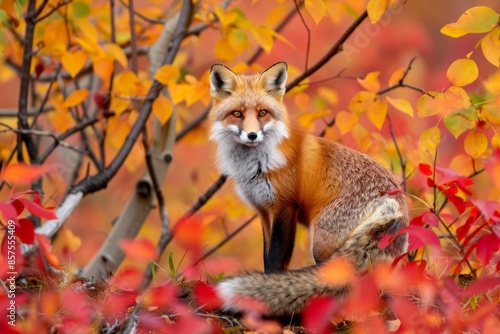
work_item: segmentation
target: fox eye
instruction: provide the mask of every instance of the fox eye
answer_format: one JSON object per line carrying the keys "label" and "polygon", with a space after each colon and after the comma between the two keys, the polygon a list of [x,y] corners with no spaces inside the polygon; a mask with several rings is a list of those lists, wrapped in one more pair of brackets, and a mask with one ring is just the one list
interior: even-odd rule
{"label": "fox eye", "polygon": [[260,110],[258,115],[261,117],[262,117],[266,116],[268,112],[266,111],[268,110]]}
{"label": "fox eye", "polygon": [[241,118],[242,117],[242,113],[239,111],[234,111],[233,110],[232,115],[237,118]]}

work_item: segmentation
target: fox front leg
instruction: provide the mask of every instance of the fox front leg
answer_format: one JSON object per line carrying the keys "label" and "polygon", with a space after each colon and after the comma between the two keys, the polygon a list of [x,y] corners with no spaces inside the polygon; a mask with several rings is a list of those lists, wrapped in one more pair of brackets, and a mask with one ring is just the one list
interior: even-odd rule
{"label": "fox front leg", "polygon": [[271,224],[267,234],[264,227],[264,231],[265,238],[264,243],[265,247],[264,254],[264,267],[266,273],[286,270],[291,258],[294,246],[296,229],[295,212],[295,208],[291,207],[287,207],[279,211],[271,220]]}

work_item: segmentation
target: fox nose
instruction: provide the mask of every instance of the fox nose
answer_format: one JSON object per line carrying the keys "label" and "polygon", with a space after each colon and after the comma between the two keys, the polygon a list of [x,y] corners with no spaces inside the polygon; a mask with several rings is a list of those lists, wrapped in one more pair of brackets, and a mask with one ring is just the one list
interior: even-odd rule
{"label": "fox nose", "polygon": [[253,132],[251,132],[247,134],[248,139],[252,140],[252,141],[256,139],[257,139],[258,136],[257,133]]}

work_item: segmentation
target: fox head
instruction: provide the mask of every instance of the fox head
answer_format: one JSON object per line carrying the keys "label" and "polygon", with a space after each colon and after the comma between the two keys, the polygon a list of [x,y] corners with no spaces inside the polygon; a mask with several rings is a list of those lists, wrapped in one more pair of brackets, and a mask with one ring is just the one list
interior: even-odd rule
{"label": "fox head", "polygon": [[211,69],[210,76],[210,90],[213,101],[213,106],[210,113],[211,125],[211,139],[220,144],[224,144],[228,141],[249,147],[266,145],[266,143],[274,146],[289,136],[288,129],[288,116],[282,100],[285,93],[285,85],[287,78],[287,64],[282,61],[271,66],[261,74],[251,75],[238,75],[222,64],[214,64]]}

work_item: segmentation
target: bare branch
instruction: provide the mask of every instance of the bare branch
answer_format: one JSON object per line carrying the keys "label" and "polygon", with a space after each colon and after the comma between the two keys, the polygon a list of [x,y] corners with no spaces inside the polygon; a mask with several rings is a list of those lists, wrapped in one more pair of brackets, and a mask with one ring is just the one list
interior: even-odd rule
{"label": "bare branch", "polygon": [[342,50],[343,45],[346,41],[363,21],[368,17],[367,11],[364,11],[347,29],[343,34],[324,56],[316,63],[296,78],[290,83],[286,87],[287,92],[296,86],[305,79],[313,74],[321,68],[330,60],[337,54]]}

